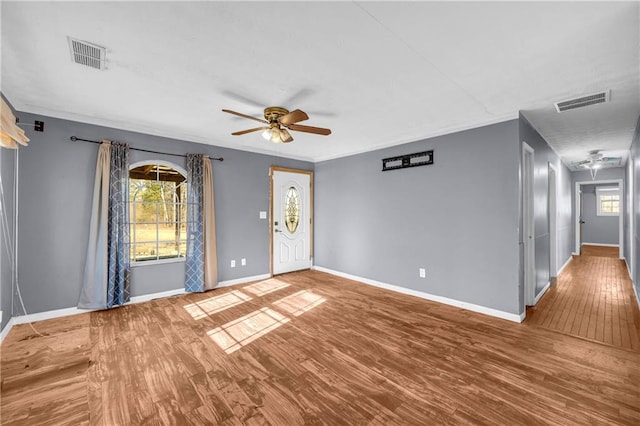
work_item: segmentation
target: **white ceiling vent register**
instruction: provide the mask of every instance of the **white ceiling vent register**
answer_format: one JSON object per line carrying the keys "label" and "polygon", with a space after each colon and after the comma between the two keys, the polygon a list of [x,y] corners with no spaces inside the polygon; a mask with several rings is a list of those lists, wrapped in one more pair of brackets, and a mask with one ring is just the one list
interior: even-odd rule
{"label": "white ceiling vent register", "polygon": [[71,56],[73,61],[78,64],[83,65],[97,69],[102,70],[106,69],[106,48],[91,43],[68,37],[69,45],[71,52]]}
{"label": "white ceiling vent register", "polygon": [[575,109],[597,104],[608,102],[610,98],[610,91],[609,90],[602,92],[588,95],[577,98],[555,103],[554,105],[558,113],[563,112],[569,110]]}

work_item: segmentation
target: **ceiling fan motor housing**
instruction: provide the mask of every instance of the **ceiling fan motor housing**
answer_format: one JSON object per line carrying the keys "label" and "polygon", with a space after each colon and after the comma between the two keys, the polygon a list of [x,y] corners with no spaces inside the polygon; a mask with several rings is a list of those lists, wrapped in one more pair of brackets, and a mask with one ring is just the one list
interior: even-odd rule
{"label": "ceiling fan motor housing", "polygon": [[286,109],[281,107],[267,107],[264,111],[264,115],[265,119],[271,123],[277,122],[278,118],[279,118],[289,113],[290,112]]}

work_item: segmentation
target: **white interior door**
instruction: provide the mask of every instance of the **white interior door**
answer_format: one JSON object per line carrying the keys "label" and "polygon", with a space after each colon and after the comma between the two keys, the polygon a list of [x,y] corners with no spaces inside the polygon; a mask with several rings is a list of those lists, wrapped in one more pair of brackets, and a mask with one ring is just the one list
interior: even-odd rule
{"label": "white interior door", "polygon": [[535,304],[535,240],[534,217],[534,189],[533,185],[534,167],[534,150],[527,144],[523,142],[522,180],[523,178],[523,234],[524,256],[524,295],[525,305],[532,306]]}
{"label": "white interior door", "polygon": [[278,274],[311,268],[311,238],[312,232],[311,213],[311,174],[307,172],[272,170],[272,177],[272,253],[272,274]]}

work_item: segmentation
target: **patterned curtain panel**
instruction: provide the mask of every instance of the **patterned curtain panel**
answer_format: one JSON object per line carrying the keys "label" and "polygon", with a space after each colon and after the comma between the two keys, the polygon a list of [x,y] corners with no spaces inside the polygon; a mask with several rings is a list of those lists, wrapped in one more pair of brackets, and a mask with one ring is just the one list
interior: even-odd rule
{"label": "patterned curtain panel", "polygon": [[126,303],[130,300],[130,267],[129,246],[130,242],[129,235],[129,210],[128,206],[129,196],[129,147],[125,144],[112,143],[111,153],[109,199],[108,253],[107,308]]}
{"label": "patterned curtain panel", "polygon": [[185,291],[190,292],[202,292],[205,290],[204,281],[204,237],[203,214],[203,156],[200,154],[187,154],[187,180],[188,184],[187,197],[187,236],[186,265]]}
{"label": "patterned curtain panel", "polygon": [[119,144],[103,141],[99,148],[94,187],[89,237],[83,279],[83,285],[79,298],[78,307],[88,309],[103,309],[126,303],[129,299],[130,267],[129,269],[128,196],[129,149],[127,145]]}

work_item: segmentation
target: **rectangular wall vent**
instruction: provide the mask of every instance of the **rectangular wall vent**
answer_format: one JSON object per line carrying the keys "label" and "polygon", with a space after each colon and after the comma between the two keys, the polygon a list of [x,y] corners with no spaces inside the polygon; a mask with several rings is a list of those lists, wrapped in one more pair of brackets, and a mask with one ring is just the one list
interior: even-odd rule
{"label": "rectangular wall vent", "polygon": [[106,48],[90,43],[68,37],[72,60],[78,64],[88,66],[96,69],[103,70],[105,69],[106,54]]}
{"label": "rectangular wall vent", "polygon": [[558,113],[565,111],[584,107],[597,104],[604,103],[609,101],[609,90],[602,92],[584,96],[577,98],[555,103],[554,105]]}

